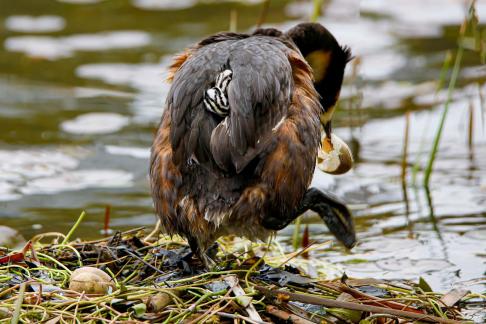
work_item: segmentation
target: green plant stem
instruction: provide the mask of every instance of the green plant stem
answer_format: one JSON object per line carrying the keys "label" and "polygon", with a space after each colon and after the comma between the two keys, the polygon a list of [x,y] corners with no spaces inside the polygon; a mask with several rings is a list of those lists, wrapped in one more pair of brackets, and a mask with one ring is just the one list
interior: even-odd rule
{"label": "green plant stem", "polygon": [[[423,149],[426,139],[427,128],[424,128],[424,131],[422,135],[419,147],[417,156],[414,164],[412,168],[412,185],[416,187],[416,181],[418,172],[421,168],[421,160],[423,153]],[[437,95],[438,91],[444,86],[445,80],[447,76],[447,72],[449,71],[452,59],[452,53],[449,49],[446,54],[440,73],[439,79],[436,88],[435,94]]]}
{"label": "green plant stem", "polygon": [[71,274],[71,271],[63,264],[61,262],[50,256],[49,255],[38,252],[38,255],[43,258],[47,259],[52,262],[56,264],[60,267],[62,268],[70,274]]}
{"label": "green plant stem", "polygon": [[256,28],[260,28],[265,21],[269,11],[270,5],[271,0],[265,0],[263,4],[263,7],[257,22],[256,24]]}
{"label": "green plant stem", "polygon": [[10,323],[13,324],[17,324],[19,321],[21,308],[23,303],[25,290],[26,288],[26,284],[25,282],[21,284],[19,290],[19,294],[15,302],[15,306],[13,315]]}
{"label": "green plant stem", "polygon": [[296,301],[304,303],[323,306],[327,308],[331,307],[377,313],[382,313],[427,322],[449,324],[461,324],[462,322],[456,320],[446,319],[439,317],[423,314],[377,306],[361,304],[324,298],[314,295],[293,293],[283,290],[268,289],[257,285],[255,288],[268,296],[278,296],[278,298],[285,300]]}
{"label": "green plant stem", "polygon": [[300,243],[300,235],[301,221],[301,217],[298,217],[295,221],[293,234],[292,235],[292,244],[293,248],[295,251],[298,250]]}
{"label": "green plant stem", "polygon": [[324,0],[313,0],[313,5],[314,3],[313,10],[311,17],[311,22],[316,22],[321,13],[321,9],[323,1]]}
{"label": "green plant stem", "polygon": [[83,220],[86,214],[86,213],[84,210],[80,215],[76,222],[67,234],[61,244],[62,245],[66,245],[69,241],[72,235],[77,228]]}
{"label": "green plant stem", "polygon": [[229,31],[232,32],[236,32],[237,30],[237,26],[238,12],[234,9],[230,11],[230,16]]}
{"label": "green plant stem", "polygon": [[429,160],[425,170],[424,183],[424,187],[429,187],[430,181],[430,177],[432,173],[434,163],[439,146],[442,133],[445,122],[456,83],[460,70],[460,66],[462,59],[464,50],[462,45],[460,41],[458,50],[456,55],[453,69],[450,82],[449,83],[446,102],[445,103],[439,126],[436,133],[433,144],[432,149],[430,153]]}
{"label": "green plant stem", "polygon": [[176,316],[172,319],[173,322],[177,322],[177,320],[181,319],[181,320],[186,316],[198,310],[196,308],[206,300],[215,296],[218,296],[226,294],[226,290],[220,290],[222,291],[213,292],[209,292],[200,297],[198,300],[183,312]]}
{"label": "green plant stem", "polygon": [[437,84],[435,94],[437,94],[442,87],[443,87],[447,76],[447,72],[449,71],[451,62],[452,62],[452,53],[449,49],[446,54],[446,58],[445,59],[442,67],[440,73],[439,80]]}

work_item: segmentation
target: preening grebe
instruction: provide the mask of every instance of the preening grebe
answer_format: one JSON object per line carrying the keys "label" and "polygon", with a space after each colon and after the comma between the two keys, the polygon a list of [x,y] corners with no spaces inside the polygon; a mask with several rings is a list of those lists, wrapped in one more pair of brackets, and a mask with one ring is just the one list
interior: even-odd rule
{"label": "preening grebe", "polygon": [[[230,234],[256,239],[264,239],[274,231],[282,229],[308,208],[318,213],[338,240],[350,248],[357,242],[351,214],[343,203],[330,194],[314,188],[309,188],[321,145],[321,124],[326,134],[322,147],[326,152],[332,151],[331,134],[331,117],[341,89],[345,66],[350,59],[350,49],[341,47],[329,31],[319,24],[304,23],[298,25],[285,33],[272,29],[260,29],[252,34],[220,33],[207,38],[175,58],[170,71],[171,87],[158,131],[152,147],[150,172],[151,188],[156,211],[165,230],[170,234],[180,234],[188,239],[191,249],[208,267],[210,260],[204,252],[220,236]],[[348,156],[342,160],[348,165],[339,168],[339,173],[347,171],[352,160]]]}

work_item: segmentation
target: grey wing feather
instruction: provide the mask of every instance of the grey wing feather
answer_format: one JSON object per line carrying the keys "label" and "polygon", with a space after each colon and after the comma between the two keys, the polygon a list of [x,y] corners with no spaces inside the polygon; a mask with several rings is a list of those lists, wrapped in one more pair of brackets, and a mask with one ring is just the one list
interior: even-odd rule
{"label": "grey wing feather", "polygon": [[231,53],[230,67],[233,72],[233,78],[229,86],[228,91],[230,114],[226,121],[218,125],[211,137],[211,150],[216,163],[221,167],[228,170],[232,165],[236,172],[240,172],[265,148],[272,136],[272,130],[287,113],[290,102],[290,93],[293,86],[292,79],[292,69],[287,57],[288,48],[277,41],[255,37],[234,44]]}
{"label": "grey wing feather", "polygon": [[[209,155],[209,140],[210,132],[217,124],[206,110],[202,106],[204,92],[208,89],[221,68],[227,62],[228,52],[225,46],[206,46],[197,50],[196,54],[191,56],[181,67],[174,77],[172,85],[167,98],[167,105],[171,113],[171,119],[172,123],[170,131],[170,139],[174,153],[174,159],[176,163],[179,163],[193,154],[196,147],[200,145],[207,147],[207,152]],[[199,127],[199,122],[205,122],[214,124],[206,137],[195,140],[197,133],[201,133]],[[205,138],[207,139],[207,143],[198,143]],[[192,139],[189,144],[190,137]]]}
{"label": "grey wing feather", "polygon": [[[276,39],[261,36],[247,38],[238,36],[218,36],[215,43],[206,44],[195,51],[175,74],[172,86],[168,95],[167,104],[171,114],[170,138],[176,163],[180,163],[185,159],[195,156],[198,162],[213,167],[217,167],[228,172],[241,172],[268,144],[272,136],[272,130],[279,121],[286,116],[290,102],[290,94],[293,86],[292,69],[287,58],[289,48]],[[230,112],[224,120],[204,108],[203,100],[204,92],[213,85],[219,73],[228,68],[234,73],[228,87],[228,96]]]}

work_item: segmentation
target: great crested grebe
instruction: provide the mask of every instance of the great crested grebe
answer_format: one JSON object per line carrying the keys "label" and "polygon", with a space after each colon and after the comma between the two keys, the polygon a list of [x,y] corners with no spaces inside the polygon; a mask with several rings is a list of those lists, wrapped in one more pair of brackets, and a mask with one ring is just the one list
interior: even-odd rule
{"label": "great crested grebe", "polygon": [[[284,33],[273,28],[259,29],[252,34],[221,33],[210,36],[176,57],[170,69],[169,79],[172,83],[161,122],[152,147],[150,171],[151,190],[156,212],[166,233],[179,234],[187,238],[192,250],[208,267],[212,261],[204,252],[218,237],[229,234],[255,239],[264,239],[274,232],[283,228],[308,209],[317,212],[337,239],[350,249],[356,242],[355,230],[351,214],[345,205],[332,195],[315,188],[309,188],[321,145],[321,124],[326,136],[321,147],[326,153],[332,150],[334,139],[347,149],[346,145],[331,133],[331,117],[341,89],[345,66],[351,57],[349,49],[341,46],[327,29],[317,23],[302,23]],[[350,169],[351,157],[345,150],[340,162],[346,166],[336,166],[328,173],[341,173]]]}

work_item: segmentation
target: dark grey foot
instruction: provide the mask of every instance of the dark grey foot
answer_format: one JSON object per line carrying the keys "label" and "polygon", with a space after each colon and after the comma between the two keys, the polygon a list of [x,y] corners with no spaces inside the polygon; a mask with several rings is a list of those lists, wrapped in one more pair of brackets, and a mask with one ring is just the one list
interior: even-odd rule
{"label": "dark grey foot", "polygon": [[301,204],[302,208],[310,209],[318,213],[322,220],[324,221],[331,232],[344,246],[350,249],[355,245],[357,240],[356,237],[354,223],[351,213],[344,203],[340,201],[337,197],[330,193],[325,192],[315,188],[311,188],[307,192]]}
{"label": "dark grey foot", "polygon": [[216,242],[207,250],[209,251],[202,251],[199,246],[196,239],[192,238],[188,238],[188,241],[193,255],[197,256],[199,260],[203,263],[204,266],[207,271],[210,271],[216,268],[217,265],[215,261],[207,254],[210,254],[214,257],[216,255],[218,246]]}
{"label": "dark grey foot", "polygon": [[209,272],[217,268],[217,263],[205,253],[201,253],[199,256],[200,260],[203,262],[205,269]]}
{"label": "dark grey foot", "polygon": [[263,227],[269,230],[278,231],[286,227],[287,226],[301,214],[299,213],[293,213],[287,217],[276,217],[273,215],[265,217],[262,221],[262,223]]}
{"label": "dark grey foot", "polygon": [[284,228],[304,212],[309,209],[317,212],[326,224],[333,235],[347,248],[352,248],[356,242],[356,236],[351,212],[348,209],[338,198],[331,194],[315,188],[310,188],[306,193],[299,206],[296,210],[288,215],[271,215],[262,220],[262,225],[266,228],[272,230],[279,230]]}

